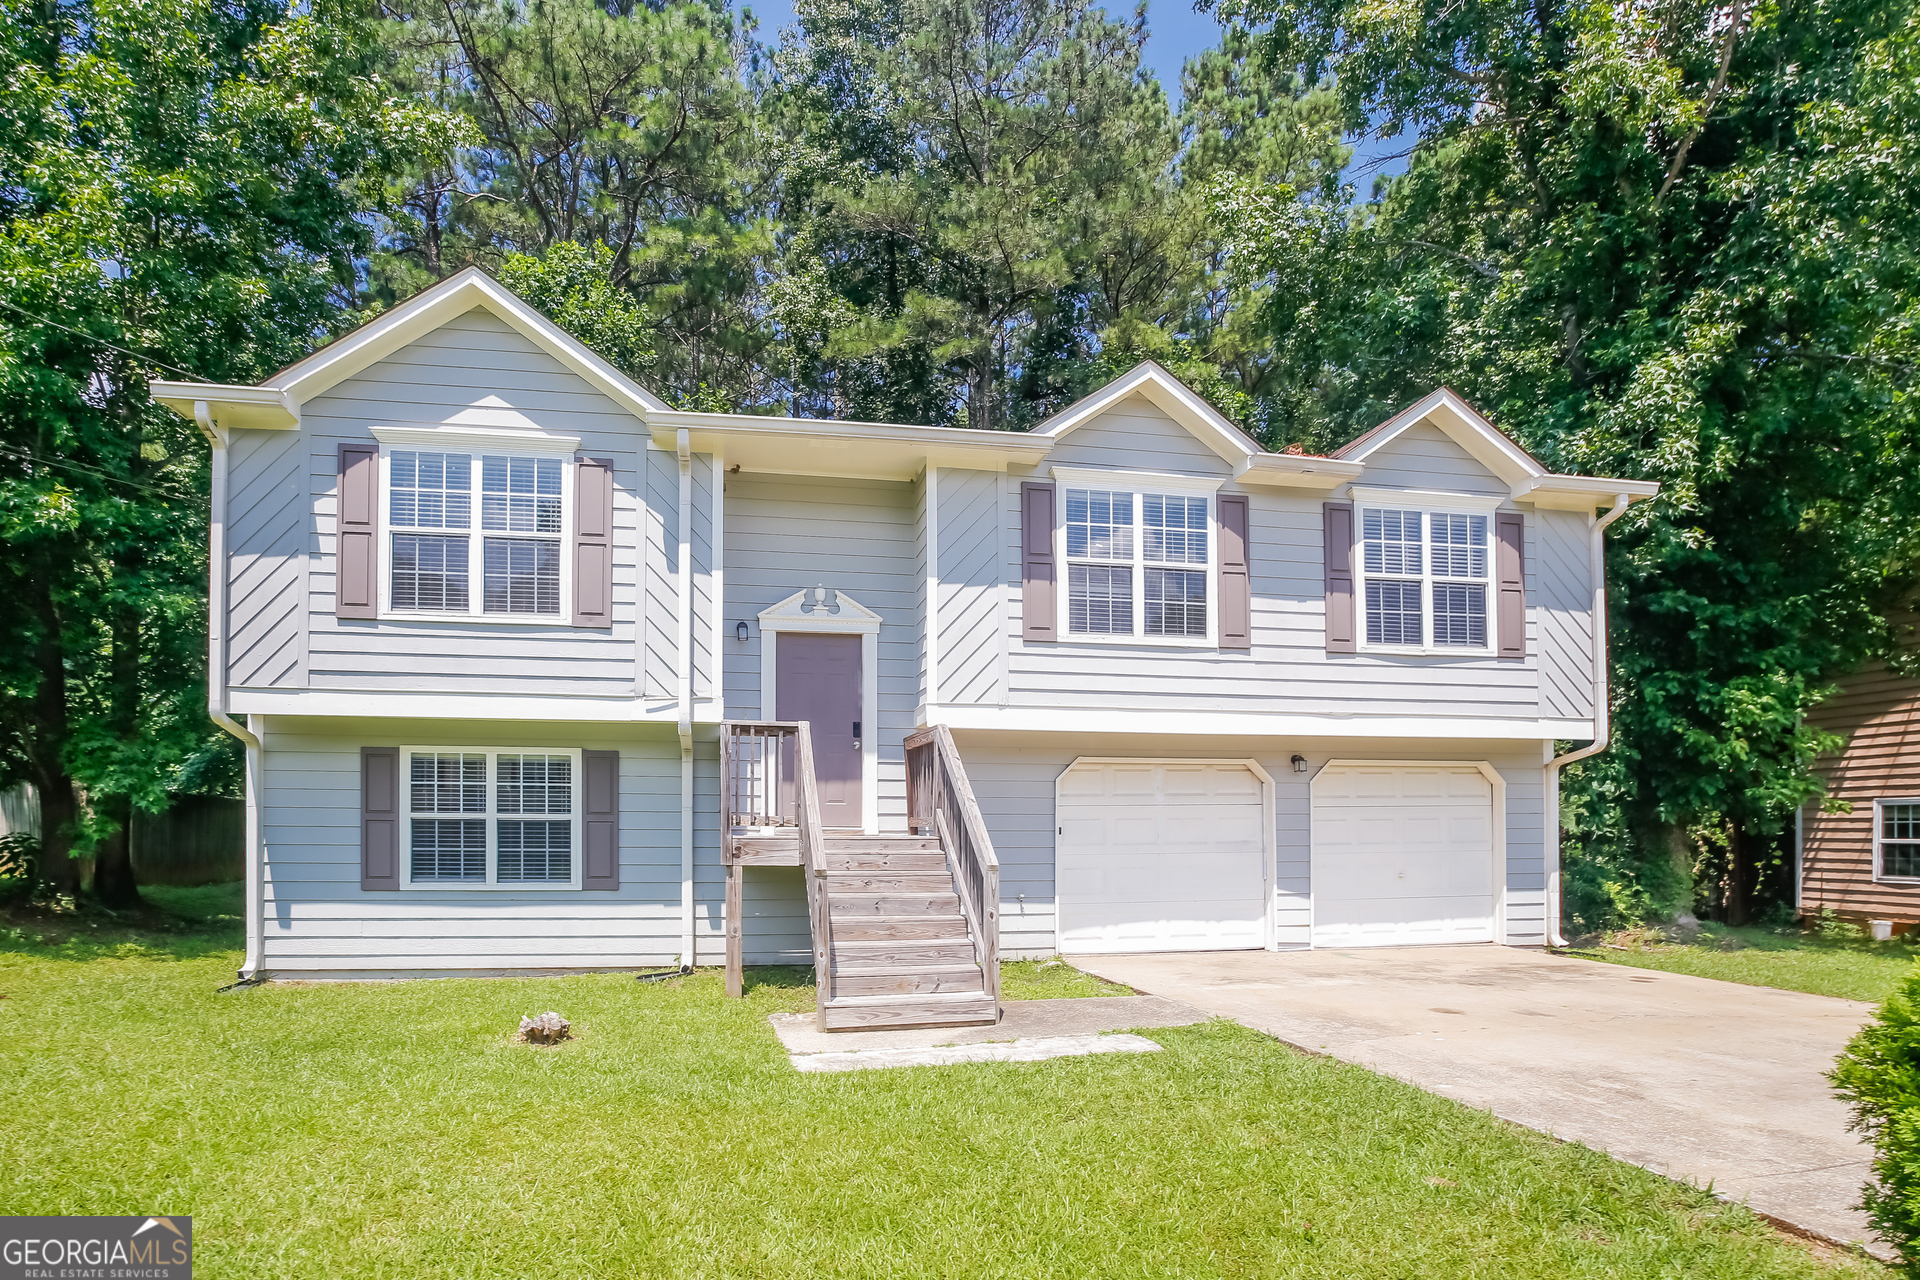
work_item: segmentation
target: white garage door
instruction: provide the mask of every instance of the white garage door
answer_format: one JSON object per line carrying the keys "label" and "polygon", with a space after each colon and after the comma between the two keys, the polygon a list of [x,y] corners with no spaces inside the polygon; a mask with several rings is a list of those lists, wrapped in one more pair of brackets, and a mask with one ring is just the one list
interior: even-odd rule
{"label": "white garage door", "polygon": [[1078,765],[1060,779],[1056,866],[1060,949],[1080,953],[1258,949],[1266,942],[1265,810],[1262,781],[1241,764],[1127,762]]}
{"label": "white garage door", "polygon": [[1492,835],[1492,787],[1474,767],[1345,765],[1328,767],[1314,780],[1312,818],[1313,942],[1320,947],[1488,942],[1494,940],[1495,890]]}

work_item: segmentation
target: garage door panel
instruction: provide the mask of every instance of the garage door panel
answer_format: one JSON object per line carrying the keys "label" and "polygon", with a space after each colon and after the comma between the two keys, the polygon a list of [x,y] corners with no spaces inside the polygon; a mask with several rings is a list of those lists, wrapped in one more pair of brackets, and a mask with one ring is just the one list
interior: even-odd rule
{"label": "garage door panel", "polygon": [[1334,768],[1316,779],[1312,814],[1314,942],[1318,947],[1492,941],[1496,883],[1492,859],[1492,787],[1477,768],[1395,765]]}
{"label": "garage door panel", "polygon": [[1261,781],[1243,766],[1113,762],[1076,767],[1061,779],[1056,875],[1059,898],[1061,948],[1070,951],[1159,951],[1258,948],[1266,943],[1266,811]]}

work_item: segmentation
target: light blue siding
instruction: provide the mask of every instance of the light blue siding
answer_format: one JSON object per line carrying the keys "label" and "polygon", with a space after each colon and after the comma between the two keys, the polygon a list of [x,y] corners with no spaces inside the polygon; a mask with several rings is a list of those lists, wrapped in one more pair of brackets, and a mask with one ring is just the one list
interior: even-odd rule
{"label": "light blue siding", "polygon": [[307,538],[311,517],[306,480],[306,440],[294,431],[238,431],[229,447],[229,490],[227,506],[229,566],[228,682],[236,687],[297,688],[307,685]]}
{"label": "light blue siding", "polygon": [[945,703],[999,704],[1005,701],[1007,684],[1006,593],[1001,542],[1006,527],[1005,488],[998,473],[944,468],[938,474],[939,564],[938,666],[941,686],[934,701]]}

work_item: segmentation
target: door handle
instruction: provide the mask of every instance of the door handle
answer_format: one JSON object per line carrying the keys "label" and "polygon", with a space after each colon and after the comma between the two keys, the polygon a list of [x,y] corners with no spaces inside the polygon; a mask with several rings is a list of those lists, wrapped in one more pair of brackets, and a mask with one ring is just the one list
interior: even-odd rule
{"label": "door handle", "polygon": [[856,751],[860,749],[862,735],[861,730],[861,721],[857,720],[852,722],[852,733]]}

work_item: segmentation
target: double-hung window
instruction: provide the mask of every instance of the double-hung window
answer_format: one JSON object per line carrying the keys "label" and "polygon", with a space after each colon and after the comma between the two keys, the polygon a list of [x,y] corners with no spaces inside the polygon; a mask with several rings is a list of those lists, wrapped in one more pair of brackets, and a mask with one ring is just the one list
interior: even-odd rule
{"label": "double-hung window", "polygon": [[1880,800],[1875,802],[1875,847],[1876,879],[1920,879],[1920,799]]}
{"label": "double-hung window", "polygon": [[1126,638],[1165,643],[1203,643],[1212,636],[1211,574],[1213,542],[1210,495],[1153,491],[1150,477],[1142,477],[1142,487],[1094,487],[1069,480],[1063,487],[1062,547],[1066,581],[1063,634],[1070,637]]}
{"label": "double-hung window", "polygon": [[579,888],[579,751],[544,749],[408,748],[402,750],[401,773],[405,791],[406,885],[415,888]]}
{"label": "double-hung window", "polygon": [[1360,506],[1360,564],[1366,648],[1392,650],[1490,652],[1492,647],[1492,514],[1364,504]]}
{"label": "double-hung window", "polygon": [[535,621],[560,618],[563,608],[562,540],[567,529],[568,467],[562,457],[392,446],[385,451],[386,517],[390,552],[387,597],[388,613],[423,616],[484,616]]}

